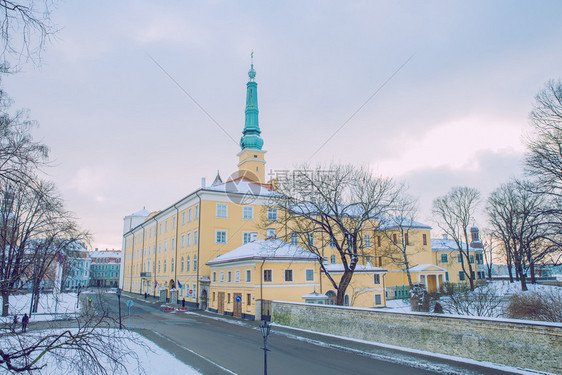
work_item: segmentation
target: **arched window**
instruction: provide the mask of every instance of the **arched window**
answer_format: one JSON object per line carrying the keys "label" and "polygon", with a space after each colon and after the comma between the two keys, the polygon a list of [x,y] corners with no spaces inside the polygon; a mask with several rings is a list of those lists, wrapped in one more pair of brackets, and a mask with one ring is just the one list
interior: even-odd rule
{"label": "arched window", "polygon": [[332,291],[328,291],[326,294],[327,297],[328,295],[328,304],[331,305],[335,305],[336,303],[336,294]]}

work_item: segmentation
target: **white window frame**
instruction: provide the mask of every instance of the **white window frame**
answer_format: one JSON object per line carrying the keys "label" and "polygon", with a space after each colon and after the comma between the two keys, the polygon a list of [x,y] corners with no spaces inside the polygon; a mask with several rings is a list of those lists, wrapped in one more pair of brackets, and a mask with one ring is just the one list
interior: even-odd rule
{"label": "white window frame", "polygon": [[243,220],[253,220],[254,218],[254,211],[252,206],[243,206]]}
{"label": "white window frame", "polygon": [[268,221],[277,221],[278,219],[278,213],[276,208],[268,208],[267,215]]}
{"label": "white window frame", "polygon": [[220,283],[224,283],[225,279],[225,271],[220,271]]}
{"label": "white window frame", "polygon": [[[314,281],[314,269],[306,269],[305,272],[305,277],[306,281]],[[309,275],[310,273],[312,277],[310,278],[309,279]]]}
{"label": "white window frame", "polygon": [[257,232],[243,232],[243,244],[247,244],[248,243],[256,240],[257,238]]}
{"label": "white window frame", "polygon": [[246,274],[245,278],[245,282],[250,283],[252,278],[251,275],[251,269],[246,269],[245,272],[246,270],[245,274]]}
{"label": "white window frame", "polygon": [[[216,230],[215,233],[215,243],[218,244],[225,244],[227,243],[228,235],[228,231],[224,230]],[[219,233],[221,234],[221,238],[219,238]],[[222,238],[223,237],[225,238]]]}
{"label": "white window frame", "polygon": [[235,274],[234,281],[236,283],[240,283],[240,270],[235,270]]}
{"label": "white window frame", "polygon": [[216,206],[216,218],[228,218],[228,205],[224,203],[217,203]]}

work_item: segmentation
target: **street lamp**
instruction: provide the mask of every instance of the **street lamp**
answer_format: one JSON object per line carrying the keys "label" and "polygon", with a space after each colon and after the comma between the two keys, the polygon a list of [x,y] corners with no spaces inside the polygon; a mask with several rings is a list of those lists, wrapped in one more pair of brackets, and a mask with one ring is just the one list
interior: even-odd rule
{"label": "street lamp", "polygon": [[121,316],[121,303],[120,305],[121,289],[119,288],[118,287],[116,293],[118,298],[119,312],[119,329],[122,329]]}
{"label": "street lamp", "polygon": [[265,320],[264,320],[262,325],[259,326],[262,335],[264,340],[264,347],[262,348],[264,351],[264,375],[267,375],[267,352],[269,351],[267,348],[267,340],[270,333],[271,328],[271,324],[270,324]]}

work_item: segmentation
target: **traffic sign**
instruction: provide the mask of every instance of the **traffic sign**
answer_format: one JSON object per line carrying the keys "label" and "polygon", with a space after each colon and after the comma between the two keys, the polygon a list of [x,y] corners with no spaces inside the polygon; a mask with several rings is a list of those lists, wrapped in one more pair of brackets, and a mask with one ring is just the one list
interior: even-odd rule
{"label": "traffic sign", "polygon": [[236,302],[241,302],[242,298],[241,300],[241,296],[236,296]]}
{"label": "traffic sign", "polygon": [[193,294],[193,290],[190,289],[189,292],[190,296],[191,295]]}
{"label": "traffic sign", "polygon": [[132,307],[134,303],[133,300],[127,300],[126,305],[130,308]]}

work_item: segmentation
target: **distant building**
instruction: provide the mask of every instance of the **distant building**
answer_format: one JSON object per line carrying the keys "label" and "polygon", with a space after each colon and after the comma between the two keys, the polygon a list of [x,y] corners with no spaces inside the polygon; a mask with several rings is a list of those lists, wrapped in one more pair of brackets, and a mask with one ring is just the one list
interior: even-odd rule
{"label": "distant building", "polygon": [[121,262],[121,250],[105,250],[99,251],[97,250],[89,253],[92,260],[90,272],[91,270],[90,286],[97,287],[118,287]]}
{"label": "distant building", "polygon": [[63,251],[63,262],[64,266],[63,271],[63,284],[66,289],[75,289],[87,287],[90,283],[90,268],[92,260],[89,255],[90,253],[83,244],[76,242],[67,245]]}

